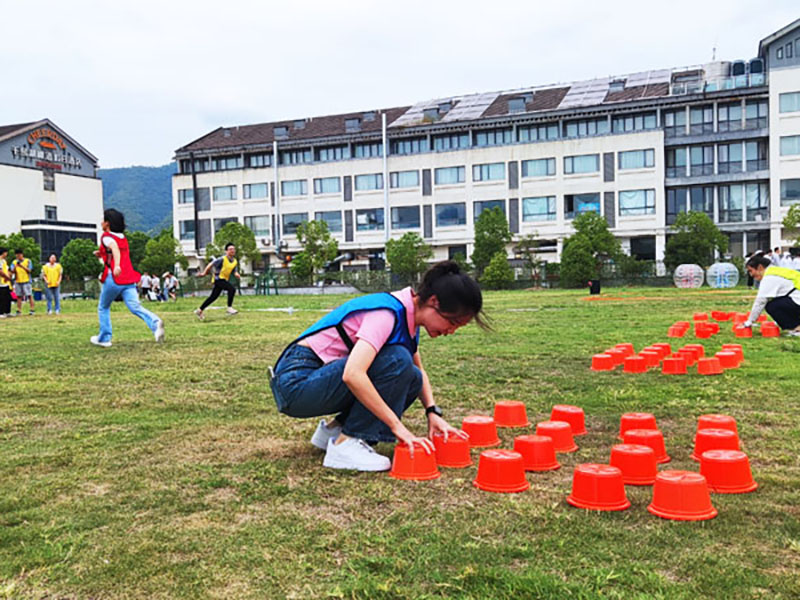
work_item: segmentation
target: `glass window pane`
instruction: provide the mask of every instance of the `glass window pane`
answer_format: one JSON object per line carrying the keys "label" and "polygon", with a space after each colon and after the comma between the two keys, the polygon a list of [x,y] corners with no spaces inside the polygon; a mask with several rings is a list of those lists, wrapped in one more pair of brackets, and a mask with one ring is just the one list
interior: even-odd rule
{"label": "glass window pane", "polygon": [[436,214],[436,226],[441,227],[466,225],[466,203],[450,203],[448,204],[439,204],[435,206]]}

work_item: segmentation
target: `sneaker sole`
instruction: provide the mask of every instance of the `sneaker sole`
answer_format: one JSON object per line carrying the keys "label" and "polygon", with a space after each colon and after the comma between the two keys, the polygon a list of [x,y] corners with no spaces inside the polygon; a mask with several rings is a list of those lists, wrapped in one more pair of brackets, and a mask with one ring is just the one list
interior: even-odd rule
{"label": "sneaker sole", "polygon": [[350,463],[334,459],[330,461],[327,457],[323,462],[323,467],[344,470],[348,470],[366,472],[378,472],[389,471],[391,468],[391,464],[385,467],[376,467],[354,466]]}

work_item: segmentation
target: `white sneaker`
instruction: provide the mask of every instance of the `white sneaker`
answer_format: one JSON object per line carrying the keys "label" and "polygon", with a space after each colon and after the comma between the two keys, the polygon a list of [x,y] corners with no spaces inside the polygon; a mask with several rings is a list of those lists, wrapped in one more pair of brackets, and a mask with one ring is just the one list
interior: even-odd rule
{"label": "white sneaker", "polygon": [[331,438],[328,443],[327,450],[323,463],[325,467],[337,469],[348,469],[360,471],[388,471],[391,467],[390,459],[378,453],[370,446],[362,440],[355,438],[349,438],[339,444],[335,444],[335,439]]}
{"label": "white sneaker", "polygon": [[156,330],[154,333],[155,341],[158,343],[163,343],[165,336],[165,329],[164,325],[163,320],[159,319]]}
{"label": "white sneaker", "polygon": [[110,347],[112,346],[112,342],[103,342],[99,341],[99,337],[97,336],[93,336],[90,338],[90,342],[95,345],[103,347]]}
{"label": "white sneaker", "polygon": [[48,310],[47,313],[47,315],[52,315],[52,311],[50,310]]}
{"label": "white sneaker", "polygon": [[332,427],[328,427],[323,418],[319,424],[310,441],[312,445],[321,450],[327,450],[329,439],[337,439],[343,428],[337,424]]}
{"label": "white sneaker", "polygon": [[786,335],[789,337],[800,337],[800,330],[795,329],[795,330],[788,331]]}
{"label": "white sneaker", "polygon": [[202,310],[198,308],[198,309],[195,310],[194,313],[198,318],[201,321],[205,320],[204,319],[204,314]]}
{"label": "white sneaker", "polygon": [[232,307],[227,307],[226,312],[228,313],[226,314],[233,315],[238,314],[239,311],[235,309]]}

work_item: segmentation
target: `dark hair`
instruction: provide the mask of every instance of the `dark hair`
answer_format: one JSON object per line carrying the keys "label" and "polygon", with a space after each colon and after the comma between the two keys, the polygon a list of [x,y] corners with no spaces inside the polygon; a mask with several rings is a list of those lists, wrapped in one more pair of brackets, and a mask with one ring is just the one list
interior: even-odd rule
{"label": "dark hair", "polygon": [[746,263],[746,267],[757,269],[758,266],[769,267],[771,264],[771,260],[762,254],[758,253],[749,258]]}
{"label": "dark hair", "polygon": [[0,255],[8,251],[8,248],[4,247],[0,247]]}
{"label": "dark hair", "polygon": [[109,223],[110,230],[121,234],[125,229],[125,220],[123,214],[115,209],[105,209],[103,216],[103,220]]}
{"label": "dark hair", "polygon": [[482,310],[482,295],[479,284],[467,274],[462,272],[460,267],[455,261],[447,260],[435,264],[426,271],[421,282],[416,291],[420,301],[425,302],[435,294],[439,302],[439,307],[442,312],[460,316],[470,315],[482,329],[491,329]]}
{"label": "dark hair", "polygon": [[227,252],[227,250],[230,246],[234,246],[236,245],[231,242],[227,242],[224,248]]}
{"label": "dark hair", "polygon": [[24,254],[24,250],[20,248],[21,249],[15,249],[14,253],[17,254]]}

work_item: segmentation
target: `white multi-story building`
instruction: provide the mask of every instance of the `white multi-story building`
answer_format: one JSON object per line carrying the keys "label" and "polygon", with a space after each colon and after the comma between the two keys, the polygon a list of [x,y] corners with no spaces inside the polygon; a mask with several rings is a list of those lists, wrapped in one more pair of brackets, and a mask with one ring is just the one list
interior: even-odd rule
{"label": "white multi-story building", "polygon": [[43,262],[52,253],[59,255],[69,240],[76,238],[88,238],[96,241],[103,209],[102,182],[97,176],[97,159],[49,120],[45,119],[37,122],[0,126],[0,197],[2,201],[2,217],[0,221],[0,234],[9,234],[21,231],[24,236],[34,238],[41,247]]}
{"label": "white multi-story building", "polygon": [[800,200],[800,19],[761,41],[757,57],[748,61],[714,62],[696,67],[659,70],[574,83],[437,99],[404,107],[245,126],[219,128],[175,151],[179,169],[173,180],[173,221],[186,255],[196,259],[222,225],[235,219],[253,230],[265,258],[273,264],[300,248],[294,235],[299,222],[325,219],[342,249],[360,258],[379,255],[388,239],[415,230],[434,248],[436,259],[472,252],[475,218],[488,207],[501,206],[515,237],[536,233],[545,258],[557,260],[575,214],[594,210],[603,216],[628,253],[644,259],[660,260],[675,216],[689,210],[706,212],[729,237],[731,254],[742,256],[751,250],[789,244],[780,224],[790,204]]}

